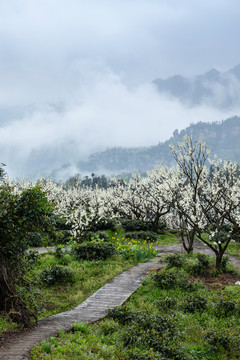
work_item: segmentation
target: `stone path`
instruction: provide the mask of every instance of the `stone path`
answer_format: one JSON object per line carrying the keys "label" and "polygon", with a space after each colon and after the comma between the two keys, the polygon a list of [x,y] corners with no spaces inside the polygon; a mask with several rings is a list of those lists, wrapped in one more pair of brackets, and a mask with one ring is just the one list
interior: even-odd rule
{"label": "stone path", "polygon": [[145,263],[139,264],[123,272],[96,292],[85,301],[74,309],[69,311],[58,314],[39,321],[38,325],[34,328],[25,333],[20,334],[15,338],[0,349],[0,360],[21,360],[28,359],[27,354],[34,345],[50,336],[55,336],[58,332],[58,330],[62,330],[66,331],[71,329],[71,326],[75,321],[80,322],[93,322],[106,316],[108,310],[124,303],[140,285],[152,268],[161,267],[158,257],[151,260]]}
{"label": "stone path", "polygon": [[[50,336],[56,335],[60,329],[66,331],[71,329],[72,325],[75,321],[80,322],[93,322],[105,317],[109,309],[111,309],[124,303],[140,285],[152,268],[161,267],[163,264],[159,258],[162,254],[164,255],[178,253],[185,253],[181,244],[175,244],[173,245],[155,245],[155,250],[161,251],[158,258],[155,258],[145,263],[139,264],[123,272],[96,292],[85,301],[74,309],[69,311],[58,314],[39,321],[38,325],[34,328],[25,333],[21,333],[15,337],[13,341],[8,342],[3,348],[0,348],[0,360],[24,360],[29,359],[27,354],[33,346]],[[198,242],[195,246],[194,252],[201,252],[210,255],[214,255],[212,251]],[[240,260],[232,256],[229,256],[232,263],[240,270]],[[41,253],[46,252],[40,250]]]}
{"label": "stone path", "polygon": [[[154,246],[154,249],[159,251],[163,254],[168,254],[181,253],[185,253],[182,244],[176,244],[172,245],[158,245]],[[200,252],[207,255],[214,256],[215,256],[214,252],[209,248],[205,245],[202,244],[198,241],[196,245],[194,245],[194,249],[193,252]],[[226,253],[228,256],[231,263],[240,270],[240,258],[237,258]]]}

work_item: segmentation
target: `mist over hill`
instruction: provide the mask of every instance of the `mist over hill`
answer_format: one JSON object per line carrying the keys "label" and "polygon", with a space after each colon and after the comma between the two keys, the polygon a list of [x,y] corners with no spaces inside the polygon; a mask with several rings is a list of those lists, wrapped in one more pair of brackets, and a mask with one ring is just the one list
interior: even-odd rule
{"label": "mist over hill", "polygon": [[[91,77],[87,77],[77,92],[59,102],[35,103],[30,104],[0,106],[0,143],[1,161],[7,165],[7,171],[11,177],[25,177],[30,179],[51,176],[58,180],[64,180],[78,173],[83,176],[93,172],[106,175],[150,170],[155,164],[172,165],[173,160],[169,148],[169,143],[183,140],[183,134],[193,132],[196,138],[201,137],[207,141],[212,151],[225,159],[233,159],[239,161],[239,152],[236,138],[239,134],[237,124],[232,131],[232,122],[238,124],[240,111],[240,64],[232,69],[223,72],[213,69],[204,74],[189,78],[177,75],[165,80],[160,79],[132,88],[126,85],[118,75],[107,72],[103,74],[94,73]],[[217,122],[223,119],[229,119],[224,122]]]}
{"label": "mist over hill", "polygon": [[168,94],[186,104],[192,106],[196,106],[202,104],[207,104],[220,109],[225,109],[239,106],[240,102],[240,65],[238,65],[226,72],[221,72],[215,69],[212,69],[204,74],[189,78],[184,77],[180,75],[176,75],[164,80],[160,78],[153,81],[159,91],[159,92]]}
{"label": "mist over hill", "polygon": [[[136,172],[144,172],[151,169],[156,165],[161,165],[174,166],[175,162],[172,156],[169,146],[171,144],[176,144],[183,141],[185,135],[191,135],[196,140],[201,139],[207,143],[208,147],[211,151],[211,157],[215,154],[220,158],[224,160],[233,160],[240,163],[240,148],[239,144],[240,130],[240,117],[235,116],[220,122],[207,123],[199,122],[196,124],[192,124],[185,129],[180,131],[176,129],[171,138],[164,142],[154,146],[133,148],[114,147],[101,152],[94,153],[89,158],[84,161],[78,161],[74,166],[75,175],[77,173],[83,176],[92,173],[111,175],[126,174]],[[66,176],[69,172],[73,170],[73,165],[65,165],[51,174],[52,178],[61,178]]]}

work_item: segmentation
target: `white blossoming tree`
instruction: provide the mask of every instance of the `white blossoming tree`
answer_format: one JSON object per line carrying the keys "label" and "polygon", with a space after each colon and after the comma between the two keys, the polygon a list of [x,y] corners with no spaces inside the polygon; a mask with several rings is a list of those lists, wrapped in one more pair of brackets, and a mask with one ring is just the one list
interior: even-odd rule
{"label": "white blossoming tree", "polygon": [[197,235],[200,240],[214,251],[216,258],[216,268],[220,269],[222,258],[230,242],[239,230],[240,218],[240,181],[238,176],[237,165],[231,162],[222,162],[216,159],[211,164],[211,169],[206,167],[205,163],[209,154],[206,145],[201,142],[193,142],[192,137],[186,137],[183,144],[178,144],[178,150],[171,148],[179,169],[176,171],[175,186],[171,188],[171,194],[173,201],[173,205],[179,216],[179,221],[182,232],[182,238],[184,247],[188,251],[192,250],[194,237]]}
{"label": "white blossoming tree", "polygon": [[71,225],[71,232],[75,239],[82,240],[86,233],[91,227],[94,224],[102,220],[107,220],[111,215],[107,195],[107,190],[96,188],[95,189],[89,188],[83,188],[79,186],[70,187],[65,189],[60,185],[55,184],[51,181],[46,181],[42,184],[49,199],[55,203],[55,214],[65,219],[66,223]]}
{"label": "white blossoming tree", "polygon": [[118,200],[114,204],[115,211],[121,218],[121,216],[132,219],[136,219],[144,221],[149,221],[152,225],[152,230],[157,231],[159,224],[161,218],[169,211],[170,207],[168,203],[166,204],[163,200],[163,193],[165,190],[164,181],[168,175],[167,169],[156,169],[148,174],[147,178],[142,178],[138,175],[133,176],[130,180],[128,184],[118,184],[112,191],[113,198]]}

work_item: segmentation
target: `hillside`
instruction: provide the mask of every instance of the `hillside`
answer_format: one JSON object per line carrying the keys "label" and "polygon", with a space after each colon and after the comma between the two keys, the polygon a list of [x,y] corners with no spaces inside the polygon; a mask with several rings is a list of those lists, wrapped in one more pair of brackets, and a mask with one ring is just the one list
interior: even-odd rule
{"label": "hillside", "polygon": [[191,106],[195,106],[203,104],[207,104],[220,109],[223,108],[227,109],[228,108],[238,107],[240,104],[240,95],[239,91],[240,83],[240,64],[226,72],[221,72],[215,69],[212,69],[204,74],[189,78],[178,75],[173,76],[167,79],[162,79],[160,78],[153,81],[153,82],[161,93],[166,93],[186,104]]}
{"label": "hillside", "polygon": [[[192,135],[194,139],[201,139],[207,142],[208,146],[211,151],[211,155],[217,154],[221,158],[225,160],[234,160],[240,163],[240,148],[239,144],[240,132],[240,117],[236,116],[221,122],[207,123],[200,122],[196,124],[192,124],[188,127],[180,132],[176,129],[170,139],[163,143],[154,146],[141,148],[125,148],[117,147],[93,154],[89,158],[84,161],[79,161],[76,165],[77,172],[81,175],[90,173],[105,174],[117,174],[133,172],[143,172],[151,169],[156,165],[164,165],[171,166],[175,164],[169,146],[171,144],[176,144],[183,141],[184,135]],[[61,168],[66,170],[69,166],[65,165]],[[56,178],[57,172],[55,172],[51,175]]]}

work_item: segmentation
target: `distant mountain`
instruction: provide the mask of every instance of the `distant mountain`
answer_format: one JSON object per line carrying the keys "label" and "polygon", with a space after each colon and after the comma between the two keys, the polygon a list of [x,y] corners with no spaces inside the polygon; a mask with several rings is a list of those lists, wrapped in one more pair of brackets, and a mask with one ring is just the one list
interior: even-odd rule
{"label": "distant mountain", "polygon": [[191,78],[187,78],[180,75],[176,75],[165,80],[160,78],[153,81],[153,82],[157,87],[160,92],[168,94],[178,99],[182,102],[190,106],[196,106],[202,104],[207,104],[221,109],[225,109],[240,106],[240,64],[226,72],[221,72],[215,69],[210,70],[204,74]]}
{"label": "distant mountain", "polygon": [[[170,144],[176,144],[183,141],[184,135],[192,135],[195,140],[202,139],[207,143],[212,155],[216,154],[224,160],[233,160],[240,163],[240,148],[239,144],[240,132],[240,117],[236,116],[220,122],[206,123],[200,122],[192,125],[181,131],[175,130],[172,137],[167,141],[151,147],[127,148],[116,147],[105,151],[96,153],[92,155],[84,161],[79,161],[75,166],[75,171],[81,175],[93,173],[110,175],[109,174],[115,175],[125,173],[144,172],[151,169],[156,165],[161,165],[174,166],[175,162],[169,148]],[[59,174],[68,173],[68,164],[64,166],[51,174],[53,178],[58,178]]]}

